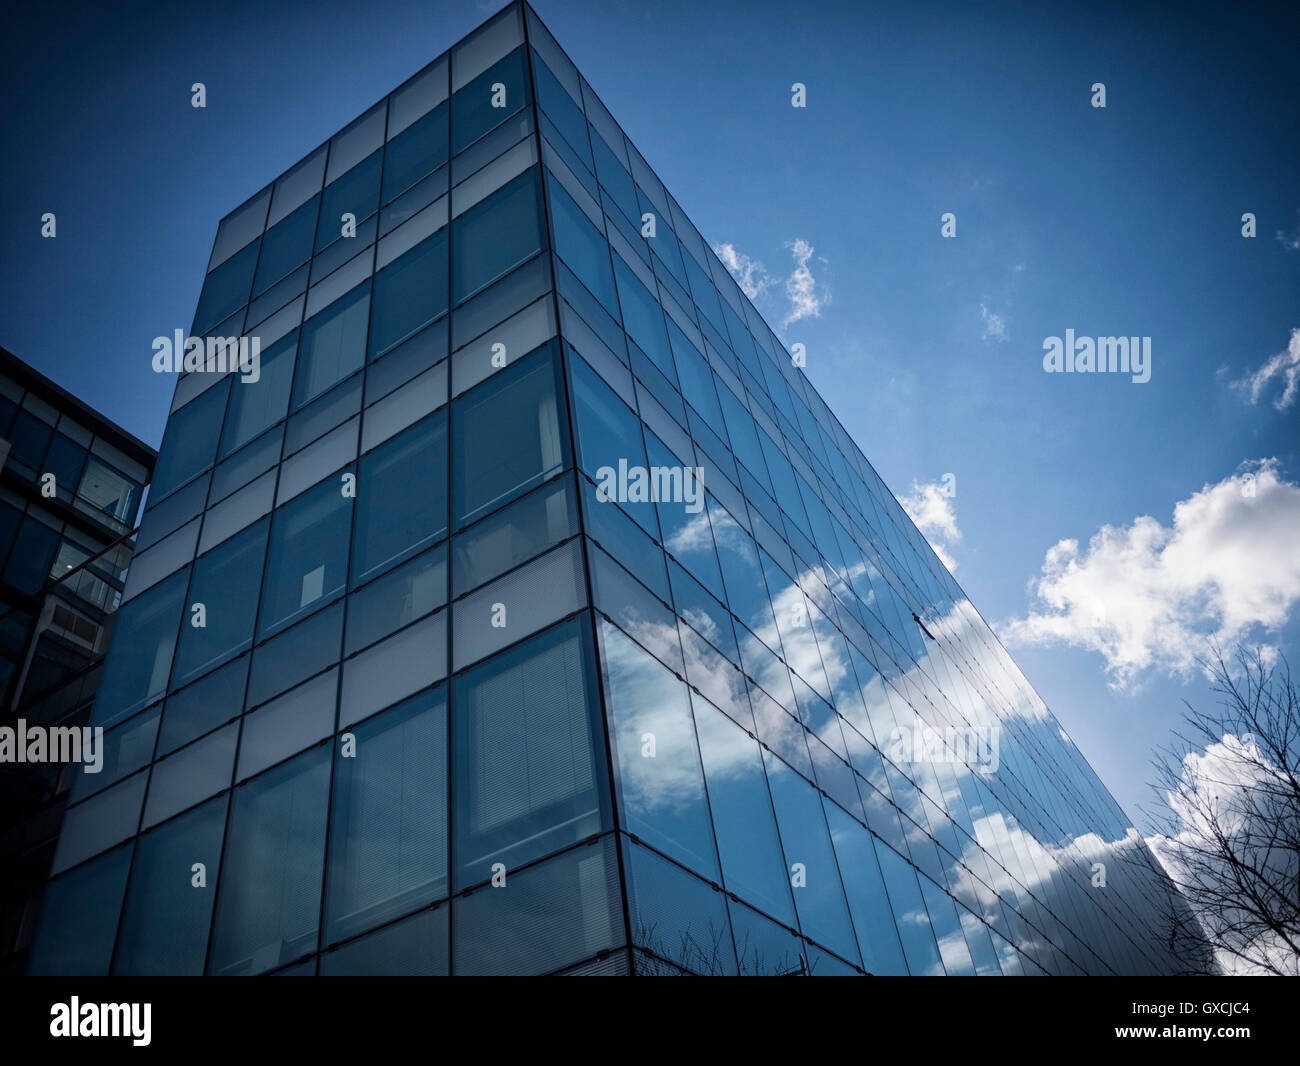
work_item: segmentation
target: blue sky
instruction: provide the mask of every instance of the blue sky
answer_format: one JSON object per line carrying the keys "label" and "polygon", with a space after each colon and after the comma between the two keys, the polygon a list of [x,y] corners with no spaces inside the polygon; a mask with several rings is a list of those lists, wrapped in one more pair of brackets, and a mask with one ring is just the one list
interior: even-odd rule
{"label": "blue sky", "polygon": [[[1153,748],[1170,741],[1185,699],[1207,707],[1212,698],[1190,663],[1212,633],[1286,650],[1300,667],[1300,385],[1300,196],[1294,14],[1127,12],[1102,3],[1056,11],[967,9],[967,5],[638,3],[537,0],[536,9],[705,236],[733,262],[781,337],[807,345],[807,373],[892,489],[908,502],[984,616],[1139,827]],[[0,342],[151,444],[159,442],[173,382],[150,371],[151,339],[189,325],[218,219],[483,20],[499,4],[390,2],[359,7],[327,0],[309,5],[226,4],[224,11],[130,3],[91,13],[56,3],[17,17],[7,34],[0,181]],[[1043,371],[1043,340],[1075,335],[1151,337],[1151,379]],[[207,84],[208,108],[190,108],[192,82]],[[57,239],[40,238],[40,216],[56,213]],[[940,236],[942,213],[955,213],[957,237]],[[791,107],[792,83],[807,86],[807,107]],[[1091,107],[1093,83],[1105,83],[1106,108]],[[1257,237],[1242,237],[1243,213],[1256,215]],[[934,490],[951,473],[952,497]]]}

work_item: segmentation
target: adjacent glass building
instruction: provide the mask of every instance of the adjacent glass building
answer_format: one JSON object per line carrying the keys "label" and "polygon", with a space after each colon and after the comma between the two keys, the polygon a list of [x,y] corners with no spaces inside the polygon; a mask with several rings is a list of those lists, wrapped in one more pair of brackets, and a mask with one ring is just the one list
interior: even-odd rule
{"label": "adjacent glass building", "polygon": [[[9,351],[0,347],[0,728],[16,730],[18,721],[41,729],[79,727],[87,722],[132,549],[132,531],[157,453],[125,430],[45,377]],[[70,764],[19,761],[0,744],[0,975],[21,975],[58,839],[62,812],[80,775]]]}
{"label": "adjacent glass building", "polygon": [[[93,722],[106,728],[110,765],[69,810],[30,963],[31,973],[536,974],[1095,974],[1174,971],[1184,964],[1156,919],[1171,890],[1129,822],[753,306],[532,11],[513,3],[220,222],[192,334],[261,339],[259,380],[200,370],[179,380]],[[968,736],[995,738],[996,758],[972,765]]]}

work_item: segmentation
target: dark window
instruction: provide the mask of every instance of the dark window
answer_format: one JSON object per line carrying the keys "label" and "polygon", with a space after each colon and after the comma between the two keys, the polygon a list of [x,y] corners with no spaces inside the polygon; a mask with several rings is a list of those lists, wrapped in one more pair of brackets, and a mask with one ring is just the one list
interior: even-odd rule
{"label": "dark window", "polygon": [[[268,531],[269,521],[264,519],[210,551],[195,562],[176,659],[172,687],[177,687],[251,646]],[[203,611],[196,615],[196,606],[202,604]],[[200,617],[204,624],[199,627],[194,624]]]}
{"label": "dark window", "polygon": [[594,168],[587,133],[588,126],[582,111],[537,53],[533,51],[532,58],[533,68],[540,108],[549,116],[568,144],[581,158],[589,170]]}
{"label": "dark window", "polygon": [[238,787],[234,792],[212,936],[210,974],[257,974],[275,968],[317,949],[330,771],[329,747],[322,745]]}
{"label": "dark window", "polygon": [[379,186],[383,155],[382,151],[375,151],[362,162],[345,173],[325,188],[322,198],[320,219],[317,230],[316,245],[318,251],[342,236],[344,224],[342,216],[346,213],[353,214],[355,223],[361,223],[378,209],[380,190]]}
{"label": "dark window", "polygon": [[356,502],[358,509],[351,566],[353,582],[361,581],[405,559],[447,533],[447,453],[446,410],[424,418],[361,460]]}
{"label": "dark window", "polygon": [[490,879],[493,863],[504,863],[509,870],[576,842],[604,828],[604,769],[597,756],[596,738],[602,734],[596,715],[599,702],[592,688],[591,653],[586,623],[581,618],[552,628],[491,659],[455,679],[453,745],[455,890]]}
{"label": "dark window", "polygon": [[563,427],[566,421],[557,388],[553,343],[493,377],[453,402],[453,501],[457,525],[462,525],[518,496],[563,468],[567,460]]}
{"label": "dark window", "polygon": [[521,264],[543,246],[537,170],[533,168],[522,174],[453,221],[452,230],[453,303],[458,304]]}
{"label": "dark window", "polygon": [[169,417],[151,483],[151,500],[160,499],[185,483],[212,464],[215,457],[230,384],[229,378],[206,389],[202,394]]}
{"label": "dark window", "polygon": [[[525,106],[528,99],[524,52],[522,46],[478,76],[453,95],[452,102],[452,126],[453,154],[458,153]],[[494,90],[494,86],[503,86],[504,101],[501,90]]]}
{"label": "dark window", "polygon": [[385,203],[409,188],[422,178],[444,164],[448,156],[449,108],[445,101],[388,142],[384,168],[384,198]]}
{"label": "dark window", "polygon": [[234,383],[225,422],[220,453],[224,458],[285,417],[288,406],[295,362],[297,330],[272,345],[260,358],[260,373],[257,382],[239,380]]}
{"label": "dark window", "polygon": [[293,405],[296,410],[364,365],[370,289],[367,282],[358,286],[305,323],[302,329],[294,391]]}
{"label": "dark window", "polygon": [[268,230],[264,238],[253,294],[258,296],[311,257],[314,234],[316,230],[319,196],[314,196]]}
{"label": "dark window", "polygon": [[4,573],[4,582],[30,595],[36,595],[50,575],[51,568],[60,540],[58,532],[29,516],[24,518]]}
{"label": "dark window", "polygon": [[106,728],[122,720],[165,692],[183,608],[188,576],[188,568],[137,596],[122,607],[115,617],[114,634],[96,695],[90,724]]}
{"label": "dark window", "polygon": [[9,437],[10,447],[9,455],[38,473],[43,472],[43,460],[54,434],[53,426],[25,410],[21,409],[16,412]]}
{"label": "dark window", "polygon": [[608,246],[604,238],[559,183],[551,179],[548,183],[551,195],[552,219],[555,232],[556,252],[615,319],[619,319],[619,310]]}
{"label": "dark window", "polygon": [[59,433],[55,433],[45,458],[42,472],[54,473],[59,497],[68,498],[75,494],[83,470],[86,464],[88,452],[85,448]]}
{"label": "dark window", "polygon": [[352,501],[343,494],[342,470],[276,511],[273,519],[258,635],[264,636],[328,603],[332,596],[342,591],[345,583]]}
{"label": "dark window", "polygon": [[445,688],[439,688],[416,696],[352,729],[357,757],[336,756],[324,936],[326,943],[352,936],[447,895],[448,833],[446,761],[447,729]]}
{"label": "dark window", "polygon": [[448,253],[447,230],[443,229],[415,247],[377,274],[374,282],[373,320],[370,345],[372,354],[382,354],[406,339],[447,310],[448,298]]}
{"label": "dark window", "polygon": [[202,863],[211,877],[220,867],[222,837],[225,829],[227,800],[224,795],[141,837],[122,917],[113,970],[115,974],[198,976],[203,972],[213,901],[213,888],[196,889],[190,885],[192,863]]}
{"label": "dark window", "polygon": [[196,336],[203,334],[211,327],[219,324],[248,302],[260,241],[254,241],[207,275],[195,315],[192,333]]}
{"label": "dark window", "polygon": [[108,973],[119,911],[125,890],[133,846],[127,844],[50,882],[45,891],[37,932],[29,955],[27,972],[31,975],[74,975],[102,976]]}

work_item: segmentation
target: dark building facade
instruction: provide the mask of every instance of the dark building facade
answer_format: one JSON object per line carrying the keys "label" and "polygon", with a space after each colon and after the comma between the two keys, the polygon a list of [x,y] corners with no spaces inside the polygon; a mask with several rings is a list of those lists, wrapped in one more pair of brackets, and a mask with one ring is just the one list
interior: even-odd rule
{"label": "dark building facade", "polygon": [[[157,453],[7,351],[0,348],[0,698],[4,699],[0,726],[14,727],[19,720],[43,728],[81,727],[86,722],[131,555],[131,534]],[[42,890],[50,871],[63,811],[76,778],[72,767],[55,763],[23,763],[0,759],[0,973],[22,973]]]}
{"label": "dark building facade", "polygon": [[31,973],[1095,974],[1174,971],[1185,965],[1157,919],[1172,890],[1134,829],[791,357],[529,7],[513,3],[228,216],[220,223],[191,334],[258,339],[257,375],[195,370],[179,379],[127,588],[91,720],[124,755],[69,810],[29,967]]}

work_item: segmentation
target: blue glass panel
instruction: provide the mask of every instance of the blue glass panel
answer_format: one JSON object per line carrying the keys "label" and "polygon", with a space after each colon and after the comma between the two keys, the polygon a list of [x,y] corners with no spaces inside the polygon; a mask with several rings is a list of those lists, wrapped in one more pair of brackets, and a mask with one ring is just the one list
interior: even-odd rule
{"label": "blue glass panel", "polygon": [[628,831],[713,881],[719,879],[718,866],[687,687],[610,623],[601,623],[609,711],[612,716],[618,757],[622,817]]}

